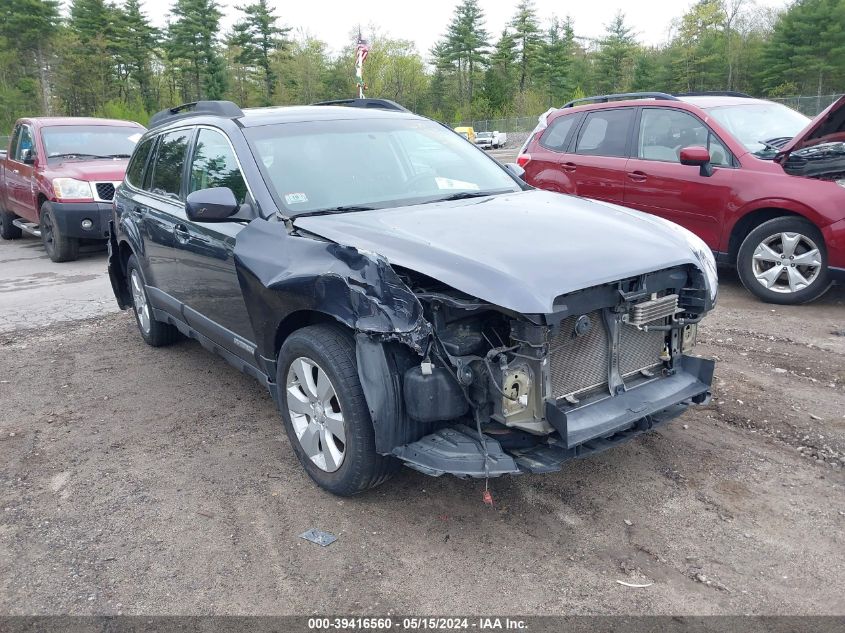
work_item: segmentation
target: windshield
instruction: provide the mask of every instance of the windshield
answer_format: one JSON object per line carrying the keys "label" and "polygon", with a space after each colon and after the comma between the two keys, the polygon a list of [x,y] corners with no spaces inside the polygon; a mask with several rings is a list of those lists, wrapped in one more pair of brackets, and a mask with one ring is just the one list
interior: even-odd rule
{"label": "windshield", "polygon": [[810,119],[796,111],[778,103],[762,103],[745,105],[713,107],[707,110],[717,121],[751,152],[761,158],[772,158],[786,141],[791,139],[809,124]]}
{"label": "windshield", "polygon": [[490,132],[481,132],[476,134],[477,138],[492,138],[493,134]]}
{"label": "windshield", "polygon": [[454,197],[518,191],[520,186],[501,166],[452,132],[433,121],[402,118],[392,119],[357,119],[287,123],[248,128],[244,131],[268,184],[288,216],[327,210],[347,211],[417,204]]}
{"label": "windshield", "polygon": [[48,161],[69,158],[87,159],[92,158],[129,158],[144,130],[138,127],[101,125],[79,126],[51,126],[42,129],[42,136]]}

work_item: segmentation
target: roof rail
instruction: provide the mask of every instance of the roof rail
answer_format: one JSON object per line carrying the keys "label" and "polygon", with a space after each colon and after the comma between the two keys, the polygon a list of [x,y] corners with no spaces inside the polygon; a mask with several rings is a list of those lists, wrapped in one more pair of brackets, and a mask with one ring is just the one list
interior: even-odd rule
{"label": "roof rail", "polygon": [[345,99],[324,101],[310,104],[316,106],[340,106],[390,110],[404,112],[411,112],[394,101],[386,99],[368,98],[357,98],[353,99],[349,99]]}
{"label": "roof rail", "polygon": [[197,101],[184,104],[160,111],[151,117],[149,124],[150,128],[158,126],[170,121],[175,117],[191,115],[206,114],[219,116],[229,118],[241,117],[244,113],[236,104],[230,101]]}
{"label": "roof rail", "polygon": [[677,97],[667,93],[657,92],[635,92],[633,93],[624,93],[594,96],[572,100],[560,108],[567,108],[572,107],[578,104],[590,102],[605,103],[611,100],[630,99],[651,99],[677,101]]}
{"label": "roof rail", "polygon": [[676,94],[675,96],[680,97],[712,96],[722,96],[744,98],[754,98],[754,97],[745,93],[734,91],[702,91],[698,92],[689,92]]}

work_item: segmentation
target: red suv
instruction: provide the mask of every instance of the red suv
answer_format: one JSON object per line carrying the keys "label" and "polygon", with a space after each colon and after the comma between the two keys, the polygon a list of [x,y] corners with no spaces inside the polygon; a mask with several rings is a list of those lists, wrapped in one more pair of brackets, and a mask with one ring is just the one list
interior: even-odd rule
{"label": "red suv", "polygon": [[791,305],[813,300],[825,292],[835,280],[845,280],[845,96],[812,121],[786,106],[736,93],[673,95],[662,93],[635,93],[580,99],[540,116],[540,123],[524,145],[516,162],[525,169],[524,179],[535,187],[615,203],[657,215],[682,225],[700,236],[715,253],[719,263],[735,265],[745,287],[764,301]]}

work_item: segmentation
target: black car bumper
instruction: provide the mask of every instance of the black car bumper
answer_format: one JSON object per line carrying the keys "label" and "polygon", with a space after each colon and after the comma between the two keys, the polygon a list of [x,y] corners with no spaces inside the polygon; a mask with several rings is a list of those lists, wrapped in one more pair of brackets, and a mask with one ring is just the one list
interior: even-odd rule
{"label": "black car bumper", "polygon": [[[60,232],[67,237],[100,240],[108,239],[109,233],[109,224],[112,214],[112,203],[94,202],[70,203],[52,202],[51,206],[56,225]],[[84,228],[83,224],[87,225],[90,220],[90,228]]]}

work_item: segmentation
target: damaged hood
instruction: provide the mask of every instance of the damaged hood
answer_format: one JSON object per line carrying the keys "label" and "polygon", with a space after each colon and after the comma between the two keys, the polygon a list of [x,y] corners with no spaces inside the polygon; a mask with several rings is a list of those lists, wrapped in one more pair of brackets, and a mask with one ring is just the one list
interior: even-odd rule
{"label": "damaged hood", "polygon": [[673,266],[692,264],[702,268],[701,257],[713,257],[695,246],[704,243],[683,228],[655,217],[611,204],[543,191],[533,190],[482,198],[294,219],[295,226],[332,241],[384,256],[390,263],[427,275],[464,293],[506,309],[525,314],[547,314],[555,311],[555,298],[574,291]]}
{"label": "damaged hood", "polygon": [[778,162],[782,162],[788,155],[797,150],[822,143],[845,141],[845,95],[832,104],[813,120],[800,132],[780,149],[775,159]]}

